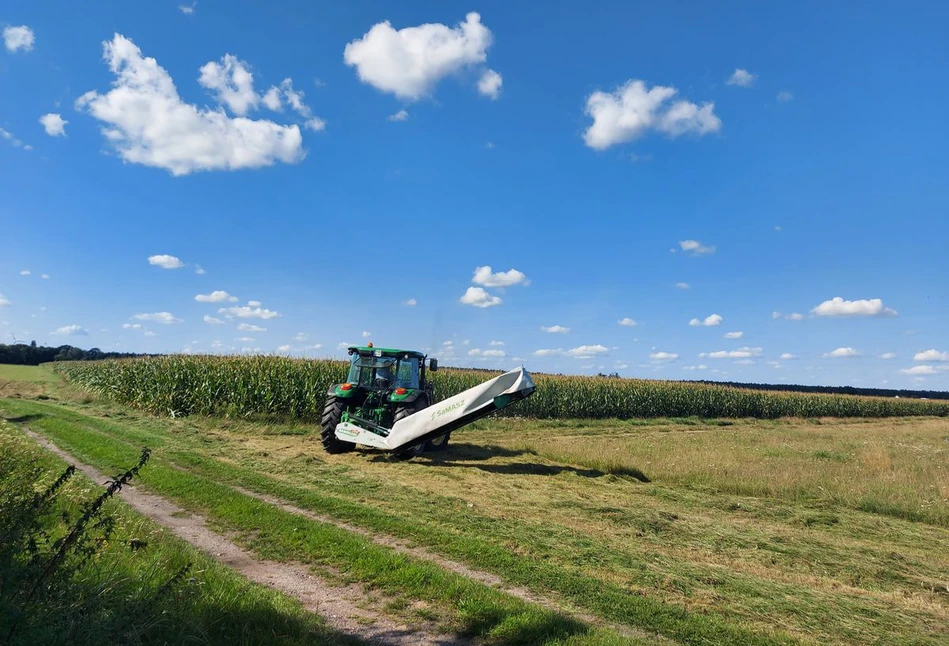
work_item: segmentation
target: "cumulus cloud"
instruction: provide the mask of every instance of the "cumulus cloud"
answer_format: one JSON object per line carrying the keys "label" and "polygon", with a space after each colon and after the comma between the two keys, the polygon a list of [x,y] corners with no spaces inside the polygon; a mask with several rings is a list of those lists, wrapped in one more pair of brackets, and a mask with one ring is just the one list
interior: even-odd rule
{"label": "cumulus cloud", "polygon": [[537,350],[532,353],[535,356],[541,357],[560,356],[564,354],[564,351],[561,347],[556,349],[541,349]]}
{"label": "cumulus cloud", "polygon": [[31,275],[31,271],[29,270],[23,270],[19,272],[21,276],[27,276]]}
{"label": "cumulus cloud", "polygon": [[177,269],[185,266],[183,262],[177,257],[165,254],[161,254],[159,255],[155,255],[148,257],[149,264],[160,267],[164,269]]}
{"label": "cumulus cloud", "polygon": [[744,359],[761,356],[763,349],[760,347],[742,347],[736,350],[723,350],[705,353],[705,352],[699,354],[699,358],[722,359]]}
{"label": "cumulus cloud", "polygon": [[723,335],[727,339],[739,339],[743,337],[743,331],[735,331],[733,332],[729,332]]}
{"label": "cumulus cloud", "polygon": [[484,308],[501,305],[504,301],[499,297],[489,293],[481,287],[468,287],[464,295],[459,300],[460,303],[477,307]]}
{"label": "cumulus cloud", "polygon": [[248,318],[271,319],[281,316],[278,312],[260,307],[259,303],[255,306],[248,305],[242,306],[236,306],[218,309],[218,313],[227,317],[248,319]]}
{"label": "cumulus cloud", "polygon": [[361,335],[364,338],[368,338],[372,336],[372,333],[368,331],[363,331]]}
{"label": "cumulus cloud", "polygon": [[291,349],[291,345],[282,345],[277,347],[276,352],[284,354],[289,353]]}
{"label": "cumulus cloud", "polygon": [[200,171],[246,169],[272,165],[277,162],[294,163],[303,159],[302,136],[297,125],[280,125],[270,121],[227,116],[223,110],[200,108],[181,100],[171,76],[152,58],[146,58],[134,42],[116,33],[113,39],[104,43],[104,56],[116,78],[110,91],[104,94],[89,90],[76,101],[76,109],[87,113],[103,123],[103,134],[125,162],[165,169],[178,176]]}
{"label": "cumulus cloud", "polygon": [[778,93],[776,98],[779,103],[786,103],[792,101],[794,97],[792,93],[788,91],[782,91]]}
{"label": "cumulus cloud", "polygon": [[705,255],[715,253],[716,247],[711,245],[704,245],[699,241],[690,239],[688,240],[679,241],[679,245],[682,250],[689,253],[694,256]]}
{"label": "cumulus cloud", "polygon": [[161,324],[168,325],[182,322],[182,319],[174,317],[170,312],[156,312],[154,313],[145,313],[133,315],[132,319],[159,323]]}
{"label": "cumulus cloud", "polygon": [[703,319],[694,318],[689,321],[689,326],[719,326],[723,321],[723,317],[715,313],[714,313]]}
{"label": "cumulus cloud", "polygon": [[897,358],[896,354],[892,352],[886,352],[888,353],[884,353],[879,356],[880,359],[888,360]]}
{"label": "cumulus cloud", "polygon": [[203,320],[207,323],[213,325],[222,325],[226,322],[218,318],[208,315],[204,315]]}
{"label": "cumulus cloud", "polygon": [[388,116],[386,120],[390,122],[401,122],[406,121],[409,117],[409,113],[405,109],[401,109],[395,113]]}
{"label": "cumulus cloud", "polygon": [[285,78],[278,87],[273,85],[264,96],[262,100],[267,107],[273,110],[281,111],[284,100],[304,121],[304,128],[315,131],[325,130],[325,121],[313,115],[311,108],[304,101],[304,92],[294,89],[292,78]]}
{"label": "cumulus cloud", "polygon": [[586,145],[597,150],[603,150],[611,146],[632,141],[652,130],[676,137],[685,134],[703,135],[720,130],[722,121],[714,114],[714,103],[708,102],[701,106],[685,100],[671,101],[677,93],[676,88],[660,86],[648,88],[645,82],[633,79],[612,92],[595,91],[586,100],[585,114],[594,120],[583,135]]}
{"label": "cumulus cloud", "polygon": [[506,342],[496,340],[492,340],[489,344],[491,346],[504,346]]}
{"label": "cumulus cloud", "polygon": [[58,328],[50,334],[65,336],[86,336],[90,333],[86,329],[76,324],[72,324]]}
{"label": "cumulus cloud", "polygon": [[929,365],[919,365],[908,368],[902,369],[899,372],[903,374],[912,375],[929,375],[936,374],[938,370],[936,367]]}
{"label": "cumulus cloud", "polygon": [[59,113],[49,113],[39,117],[39,122],[44,128],[47,134],[51,136],[65,136],[65,125],[69,123],[69,122],[63,119]]}
{"label": "cumulus cloud", "polygon": [[659,362],[669,361],[673,361],[679,358],[679,356],[677,353],[662,351],[658,351],[649,354],[651,360]]}
{"label": "cumulus cloud", "polygon": [[928,361],[949,362],[949,352],[943,352],[932,349],[919,352],[914,355],[914,361]]}
{"label": "cumulus cloud", "polygon": [[559,333],[564,334],[569,332],[570,328],[559,325],[555,325],[551,326],[541,326],[541,330],[545,332],[552,333]]}
{"label": "cumulus cloud", "polygon": [[701,364],[697,365],[685,366],[681,369],[689,371],[700,370],[704,370],[708,369],[708,366],[704,364]]}
{"label": "cumulus cloud", "polygon": [[579,359],[588,359],[597,356],[605,355],[609,352],[608,348],[599,344],[594,345],[583,345],[568,350],[563,353],[567,356]]}
{"label": "cumulus cloud", "polygon": [[483,65],[487,58],[487,51],[493,40],[490,30],[482,24],[478,12],[467,13],[466,20],[453,27],[438,23],[431,23],[395,30],[389,21],[377,23],[364,35],[347,44],[344,50],[344,62],[355,69],[360,80],[384,92],[391,93],[404,100],[417,100],[431,94],[439,81],[464,69]]}
{"label": "cumulus cloud", "polygon": [[472,279],[473,283],[487,287],[508,287],[519,284],[527,285],[531,284],[525,274],[513,268],[506,272],[500,272],[492,273],[492,266],[480,266],[475,269]]}
{"label": "cumulus cloud", "polygon": [[143,325],[139,324],[125,323],[122,326],[123,329],[141,329]]}
{"label": "cumulus cloud", "polygon": [[787,315],[784,317],[788,320],[796,321],[800,321],[804,319],[804,315],[800,313],[791,313]]}
{"label": "cumulus cloud", "polygon": [[503,82],[502,76],[498,72],[489,69],[484,72],[478,82],[478,89],[480,93],[492,99],[498,99]]}
{"label": "cumulus cloud", "polygon": [[502,358],[506,356],[506,353],[502,350],[483,350],[476,348],[474,348],[468,351],[467,356],[489,358]]}
{"label": "cumulus cloud", "polygon": [[9,306],[13,304],[1,294],[0,295],[0,307]]}
{"label": "cumulus cloud", "polygon": [[4,44],[7,50],[11,52],[24,51],[31,51],[35,42],[35,36],[33,31],[28,26],[22,25],[20,26],[11,26],[4,28],[3,33]]}
{"label": "cumulus cloud", "polygon": [[194,297],[195,300],[199,302],[212,303],[225,302],[223,301],[232,302],[237,302],[238,298],[229,294],[225,291],[221,290],[217,290],[207,294],[199,294]]}
{"label": "cumulus cloud", "polygon": [[677,282],[675,286],[680,289],[686,290],[690,289],[690,285],[688,283],[684,282]]}
{"label": "cumulus cloud", "polygon": [[895,310],[885,307],[881,299],[871,299],[848,301],[840,297],[835,297],[830,300],[825,301],[811,310],[814,315],[828,317],[848,317],[853,316],[876,317],[893,317],[899,315]]}
{"label": "cumulus cloud", "polygon": [[757,76],[744,69],[738,67],[732,74],[726,82],[727,85],[730,85],[742,87],[750,87],[754,82]]}
{"label": "cumulus cloud", "polygon": [[624,317],[617,322],[621,326],[632,327],[637,325],[637,322],[633,319],[628,317]]}
{"label": "cumulus cloud", "polygon": [[240,323],[236,328],[241,331],[254,332],[266,332],[268,329],[253,324],[245,323]]}
{"label": "cumulus cloud", "polygon": [[829,358],[846,358],[859,356],[860,353],[851,347],[840,347],[832,351],[824,354],[823,356]]}
{"label": "cumulus cloud", "polygon": [[411,298],[403,303],[407,306],[415,306],[417,305],[417,301],[415,298]]}
{"label": "cumulus cloud", "polygon": [[779,358],[779,359],[784,360],[792,360],[798,358],[794,355],[790,353],[782,353]]}
{"label": "cumulus cloud", "polygon": [[219,103],[225,104],[233,113],[239,116],[244,116],[259,105],[260,98],[253,88],[253,75],[250,71],[247,64],[231,54],[225,54],[219,63],[211,61],[200,68],[199,84],[212,92],[215,96]]}
{"label": "cumulus cloud", "polygon": [[250,300],[245,304],[248,306],[253,308],[262,306],[262,302],[257,300]]}
{"label": "cumulus cloud", "polygon": [[179,11],[186,15],[194,15],[195,9],[197,3],[196,1],[189,5],[185,5],[183,4],[178,6]]}

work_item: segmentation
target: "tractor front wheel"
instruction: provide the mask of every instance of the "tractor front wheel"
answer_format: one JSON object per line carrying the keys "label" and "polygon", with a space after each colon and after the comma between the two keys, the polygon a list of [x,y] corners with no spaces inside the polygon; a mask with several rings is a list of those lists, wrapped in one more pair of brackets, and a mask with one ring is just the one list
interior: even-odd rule
{"label": "tractor front wheel", "polygon": [[321,421],[321,439],[323,446],[327,453],[336,454],[351,451],[355,448],[355,444],[339,440],[335,435],[335,429],[341,420],[342,414],[345,409],[345,404],[334,396],[329,396],[327,399]]}
{"label": "tractor front wheel", "polygon": [[[421,397],[410,404],[397,408],[393,417],[393,424],[398,421],[423,409],[428,406],[428,401]],[[427,442],[419,442],[409,446],[403,447],[393,453],[393,456],[398,460],[407,460],[419,456],[424,452]]]}

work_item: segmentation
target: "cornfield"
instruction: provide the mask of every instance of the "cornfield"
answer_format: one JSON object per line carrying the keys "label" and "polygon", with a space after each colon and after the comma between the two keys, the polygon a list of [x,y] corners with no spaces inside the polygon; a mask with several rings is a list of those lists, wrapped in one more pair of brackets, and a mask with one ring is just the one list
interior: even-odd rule
{"label": "cornfield", "polygon": [[[175,355],[149,358],[57,363],[55,369],[77,386],[119,402],[158,414],[189,415],[195,414],[240,417],[269,416],[313,421],[320,419],[328,386],[345,380],[347,363],[330,360],[304,360],[270,356],[215,356]],[[748,390],[725,386],[631,379],[534,374],[537,389],[533,396],[496,414],[540,418],[617,418],[696,417],[711,418],[846,417],[879,417],[920,415],[949,416],[949,402],[872,397]],[[483,370],[443,369],[431,374],[438,398],[446,398],[494,376]]]}

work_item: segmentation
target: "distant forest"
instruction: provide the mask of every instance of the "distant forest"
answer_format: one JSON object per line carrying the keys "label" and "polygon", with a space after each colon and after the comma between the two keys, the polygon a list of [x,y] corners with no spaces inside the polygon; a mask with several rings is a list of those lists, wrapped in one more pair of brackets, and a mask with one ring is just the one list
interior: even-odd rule
{"label": "distant forest", "polygon": [[128,353],[104,352],[97,348],[86,350],[68,345],[64,345],[56,347],[37,346],[35,341],[30,344],[16,344],[12,345],[0,344],[0,364],[33,365],[55,361],[94,360],[112,358],[125,358],[143,355]]}
{"label": "distant forest", "polygon": [[809,393],[839,394],[886,397],[921,398],[949,400],[949,392],[868,388],[864,388],[848,386],[814,386],[783,384],[779,385],[735,382],[705,381],[689,381],[688,383],[723,385],[746,389],[768,391],[786,391]]}

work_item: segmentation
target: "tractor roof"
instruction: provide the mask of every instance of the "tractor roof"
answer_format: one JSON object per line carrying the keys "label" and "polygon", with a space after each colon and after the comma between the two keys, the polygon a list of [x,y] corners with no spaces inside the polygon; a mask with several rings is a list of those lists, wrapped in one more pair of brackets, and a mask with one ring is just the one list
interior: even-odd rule
{"label": "tractor roof", "polygon": [[424,353],[418,351],[387,348],[383,348],[367,346],[353,346],[349,347],[350,353],[356,352],[362,355],[371,355],[378,352],[383,356],[396,357],[407,355],[420,359],[425,357]]}

